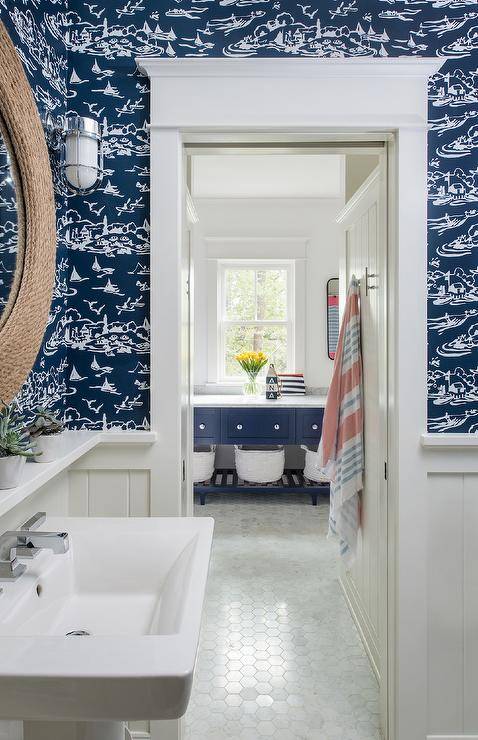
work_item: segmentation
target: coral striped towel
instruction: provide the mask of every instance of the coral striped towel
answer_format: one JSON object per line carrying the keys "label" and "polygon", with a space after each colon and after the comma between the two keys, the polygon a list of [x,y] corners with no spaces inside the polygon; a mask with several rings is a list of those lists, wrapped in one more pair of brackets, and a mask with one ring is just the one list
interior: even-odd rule
{"label": "coral striped towel", "polygon": [[362,489],[364,460],[363,441],[362,366],[360,335],[359,283],[353,275],[348,291],[344,315],[342,321],[334,364],[332,381],[328,393],[323,422],[322,435],[316,459],[316,464],[330,480],[330,503],[329,532],[338,536],[340,540],[340,552],[346,563],[350,565],[354,561],[359,523],[359,493]]}

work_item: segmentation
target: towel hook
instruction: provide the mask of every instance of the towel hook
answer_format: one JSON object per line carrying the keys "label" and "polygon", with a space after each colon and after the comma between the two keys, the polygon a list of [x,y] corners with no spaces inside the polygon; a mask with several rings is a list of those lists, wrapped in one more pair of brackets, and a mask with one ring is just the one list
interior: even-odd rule
{"label": "towel hook", "polygon": [[378,277],[378,275],[374,273],[369,273],[368,269],[369,271],[368,265],[365,269],[365,294],[367,297],[369,290],[377,289],[377,285],[369,285],[369,278],[374,278]]}

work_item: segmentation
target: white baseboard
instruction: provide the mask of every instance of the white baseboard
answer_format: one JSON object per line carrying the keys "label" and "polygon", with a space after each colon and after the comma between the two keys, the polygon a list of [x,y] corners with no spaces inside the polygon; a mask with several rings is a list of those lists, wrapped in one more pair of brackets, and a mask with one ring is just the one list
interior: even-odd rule
{"label": "white baseboard", "polygon": [[378,682],[380,683],[380,671],[378,659],[378,647],[364,609],[361,603],[360,596],[356,590],[352,581],[347,575],[341,574],[339,581],[347,604],[358,631],[373,670]]}

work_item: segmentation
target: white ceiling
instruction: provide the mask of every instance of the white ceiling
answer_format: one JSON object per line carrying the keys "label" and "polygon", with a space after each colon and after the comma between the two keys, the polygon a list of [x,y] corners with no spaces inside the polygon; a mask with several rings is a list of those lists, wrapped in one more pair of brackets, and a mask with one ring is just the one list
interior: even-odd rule
{"label": "white ceiling", "polygon": [[276,154],[256,155],[242,154],[232,155],[193,155],[192,160],[192,197],[199,198],[328,198],[340,197],[344,191],[344,177],[343,156],[325,154],[303,155]]}

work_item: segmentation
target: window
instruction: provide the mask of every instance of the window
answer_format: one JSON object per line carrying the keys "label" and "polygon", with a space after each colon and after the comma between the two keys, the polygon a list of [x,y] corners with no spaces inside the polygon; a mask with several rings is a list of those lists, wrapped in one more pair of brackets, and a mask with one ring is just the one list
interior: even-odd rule
{"label": "window", "polygon": [[220,261],[218,272],[218,378],[225,381],[238,380],[241,376],[239,366],[234,358],[239,352],[247,350],[263,351],[279,372],[294,368],[294,318],[293,314],[294,270],[293,262],[249,261]]}

